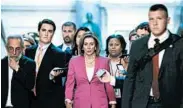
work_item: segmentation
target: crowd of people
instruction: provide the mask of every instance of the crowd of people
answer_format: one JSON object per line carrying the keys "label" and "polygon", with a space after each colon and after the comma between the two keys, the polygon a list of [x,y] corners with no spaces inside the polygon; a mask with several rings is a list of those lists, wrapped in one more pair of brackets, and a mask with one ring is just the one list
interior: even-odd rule
{"label": "crowd of people", "polygon": [[[167,29],[170,19],[166,6],[162,4],[155,4],[150,7],[148,14],[149,22],[143,22],[130,32],[129,36],[130,44],[130,54],[127,54],[126,47],[126,42],[123,36],[119,34],[111,34],[106,40],[106,57],[100,55],[100,42],[95,33],[93,33],[86,27],[81,27],[77,29],[75,23],[71,22],[65,22],[61,28],[63,39],[63,44],[56,46],[52,43],[52,39],[56,30],[56,25],[51,19],[44,19],[38,23],[38,34],[32,32],[22,35],[14,35],[8,36],[6,47],[8,54],[6,57],[1,60],[1,89],[1,107],[4,108],[183,108],[183,39],[182,37],[172,33]],[[40,39],[35,39],[35,37]]]}

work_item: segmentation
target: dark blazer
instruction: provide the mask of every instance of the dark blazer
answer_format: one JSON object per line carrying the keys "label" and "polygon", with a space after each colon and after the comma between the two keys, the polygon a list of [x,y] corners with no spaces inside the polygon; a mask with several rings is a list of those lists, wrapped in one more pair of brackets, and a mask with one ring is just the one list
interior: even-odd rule
{"label": "dark blazer", "polygon": [[[33,107],[42,108],[59,108],[63,107],[64,103],[64,90],[62,86],[61,87],[62,82],[61,77],[66,76],[67,73],[65,72],[62,74],[61,74],[55,78],[55,82],[49,79],[49,75],[52,69],[56,67],[60,67],[62,68],[66,67],[69,60],[67,55],[58,48],[52,44],[50,44],[50,45],[45,53],[45,54],[42,60],[38,73],[36,81],[36,89],[37,97],[35,98]],[[29,48],[25,51],[25,55],[33,59],[35,58],[36,51],[38,46],[37,45]]]}
{"label": "dark blazer", "polygon": [[[150,36],[147,36],[133,42],[132,45],[130,53],[130,58],[127,77],[125,81],[124,80],[122,103],[122,108],[146,108],[146,107],[148,103],[148,99],[150,94],[150,90],[152,85],[152,75],[153,71],[152,67],[152,63],[151,59],[145,66],[144,69],[139,70],[135,70],[134,67],[136,60],[140,58],[146,54],[148,50],[148,41]],[[166,47],[165,51],[161,65],[159,75],[159,82],[160,96],[163,107],[164,108],[183,108],[183,38],[182,38],[167,48]],[[169,38],[171,39],[171,43],[180,37],[176,35],[170,33]]]}
{"label": "dark blazer", "polygon": [[59,45],[58,48],[60,48],[62,51],[63,45],[63,44]]}
{"label": "dark blazer", "polygon": [[[35,78],[35,70],[36,66],[34,61],[24,56],[23,55],[19,61],[19,65],[20,67],[18,71],[19,72],[15,72],[15,70],[14,70],[12,79],[11,84],[11,101],[14,108],[30,108],[30,99],[29,95],[31,90],[34,86]],[[5,108],[6,103],[7,99],[8,91],[8,57],[6,57],[1,60],[1,108]]]}

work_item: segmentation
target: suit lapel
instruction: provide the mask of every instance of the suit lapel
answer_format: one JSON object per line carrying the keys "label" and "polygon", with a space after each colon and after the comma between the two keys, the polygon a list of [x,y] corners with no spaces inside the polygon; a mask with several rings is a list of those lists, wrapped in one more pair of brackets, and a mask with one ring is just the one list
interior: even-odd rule
{"label": "suit lapel", "polygon": [[[170,62],[169,59],[166,59],[172,57],[173,47],[174,46],[166,48],[164,54],[163,55],[162,62],[160,67],[159,76],[159,80],[162,76],[163,71],[164,73],[164,68],[166,65],[166,64]],[[170,40],[171,44],[173,42],[173,38],[171,34],[170,33],[169,37],[171,41]]]}
{"label": "suit lapel", "polygon": [[87,73],[86,68],[84,55],[83,57],[82,55],[80,60],[81,60],[79,67],[80,65],[81,72],[84,72],[82,73],[84,78],[89,81],[87,75],[86,71]]}
{"label": "suit lapel", "polygon": [[[145,70],[145,73],[146,71],[145,76],[147,76],[148,78],[152,78],[153,69],[152,71],[153,65],[151,60],[148,62],[147,62]],[[141,50],[143,53],[143,55],[147,54],[149,48],[148,47],[148,43],[150,36],[146,36],[148,37],[143,37],[145,38],[143,42],[144,43],[142,49]],[[143,80],[142,75],[141,77],[142,79],[139,80]],[[141,56],[142,56],[142,55],[141,54]]]}
{"label": "suit lapel", "polygon": [[[52,57],[51,52],[53,51],[51,50],[53,46],[54,45],[50,44],[45,53],[42,59],[40,66],[39,71],[44,67],[42,66],[47,66],[44,64],[48,62],[50,57]],[[38,71],[38,73],[39,73],[39,72]]]}

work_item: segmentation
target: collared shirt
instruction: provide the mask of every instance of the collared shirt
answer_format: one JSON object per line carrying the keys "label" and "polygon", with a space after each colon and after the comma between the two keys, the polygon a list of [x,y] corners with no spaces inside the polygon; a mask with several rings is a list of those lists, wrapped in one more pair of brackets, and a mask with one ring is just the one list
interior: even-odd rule
{"label": "collared shirt", "polygon": [[65,44],[63,44],[62,51],[65,51],[68,46],[70,49],[72,49],[72,46],[70,44],[69,46]]}
{"label": "collared shirt", "polygon": [[[38,60],[39,48],[42,48],[43,52],[42,50],[42,56],[43,58],[48,48],[51,43],[50,43],[48,44],[47,44],[41,47],[42,46],[38,45],[38,49],[37,47],[35,58],[34,60],[36,63],[37,58]],[[36,71],[38,71],[37,68],[36,66]]]}
{"label": "collared shirt", "polygon": [[[159,42],[161,43],[165,41],[167,39],[168,39],[170,33],[169,33],[167,29],[162,35],[157,37],[155,36],[151,33],[151,35],[148,42],[148,48],[154,48],[155,43],[154,39],[156,39],[156,38],[160,40]],[[159,67],[160,69],[161,65],[163,57],[165,50],[163,50],[159,52]],[[150,96],[153,96],[152,88],[151,87]]]}
{"label": "collared shirt", "polygon": [[6,106],[14,107],[13,106],[11,102],[11,83],[13,75],[13,69],[11,69],[8,65],[8,98],[7,96]]}

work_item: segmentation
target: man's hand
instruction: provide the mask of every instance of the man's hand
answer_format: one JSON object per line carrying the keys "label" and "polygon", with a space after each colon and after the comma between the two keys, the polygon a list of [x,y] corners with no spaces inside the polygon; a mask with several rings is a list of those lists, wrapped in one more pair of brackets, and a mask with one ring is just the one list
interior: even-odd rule
{"label": "man's hand", "polygon": [[19,61],[18,63],[15,59],[11,58],[9,60],[9,65],[11,68],[17,72],[18,72],[18,70],[20,66],[19,65]]}
{"label": "man's hand", "polygon": [[50,80],[55,79],[53,78],[61,74],[62,72],[63,74],[63,70],[60,70],[60,68],[56,67],[52,69],[50,73],[50,77],[49,75],[50,79]]}

